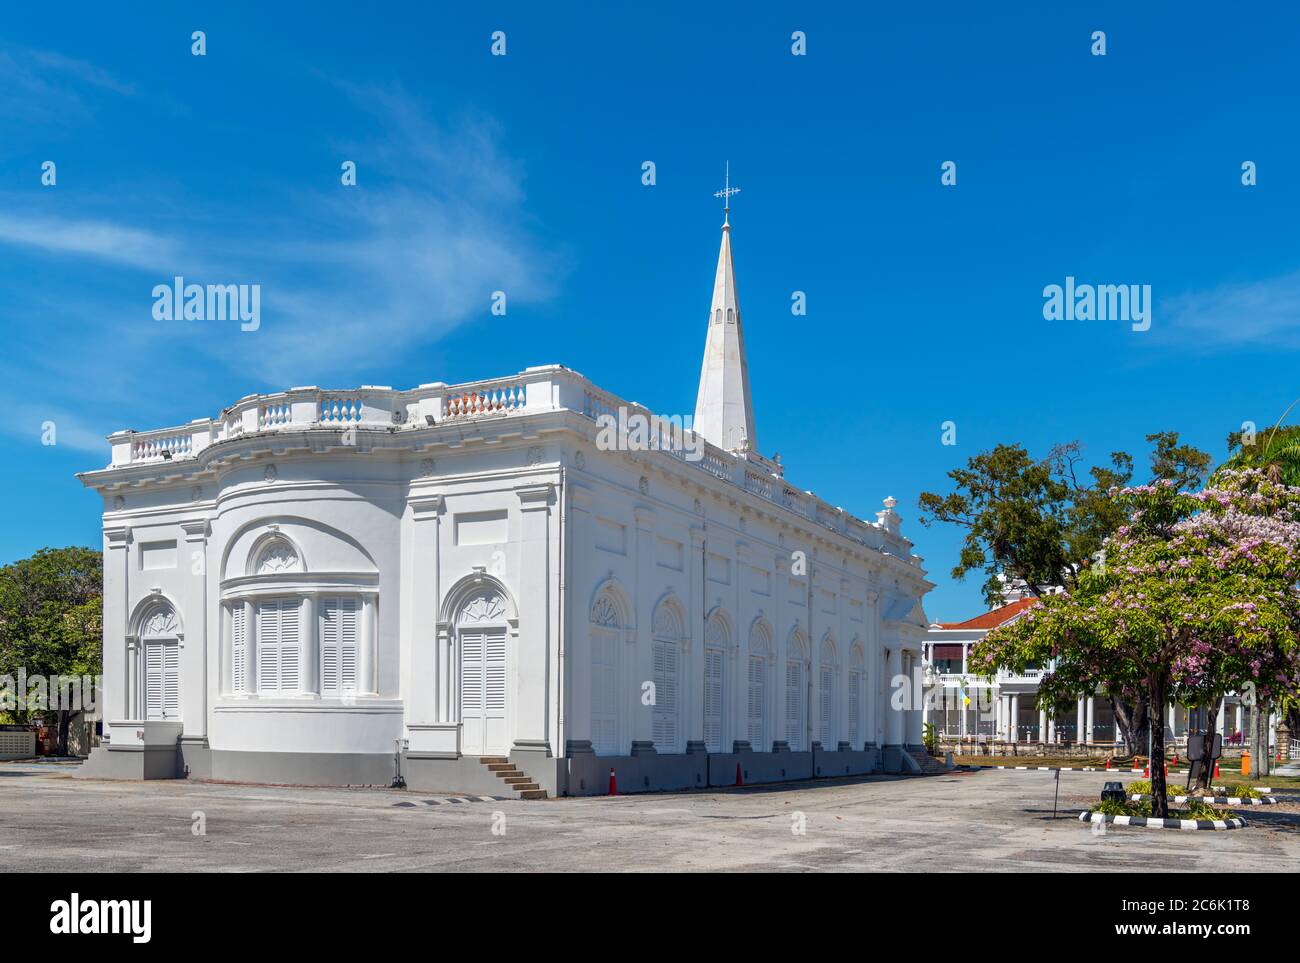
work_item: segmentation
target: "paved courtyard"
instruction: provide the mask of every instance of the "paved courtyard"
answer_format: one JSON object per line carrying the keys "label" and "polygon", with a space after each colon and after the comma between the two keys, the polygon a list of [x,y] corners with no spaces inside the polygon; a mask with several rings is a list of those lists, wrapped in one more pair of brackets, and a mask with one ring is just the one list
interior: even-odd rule
{"label": "paved courtyard", "polygon": [[[553,800],[451,802],[443,795],[405,791],[266,787],[169,781],[128,783],[73,779],[66,764],[1,763],[0,768],[0,872],[17,871],[638,871],[945,871],[1150,871],[1293,871],[1300,854],[1300,806],[1262,807],[1246,813],[1249,829],[1224,832],[1172,832],[1116,828],[1097,836],[1076,815],[1114,773],[1061,773],[1060,817],[1052,821],[1053,773],[984,771],[917,778],[878,777],[856,781],[824,781],[728,791]],[[201,817],[206,833],[191,831]]]}

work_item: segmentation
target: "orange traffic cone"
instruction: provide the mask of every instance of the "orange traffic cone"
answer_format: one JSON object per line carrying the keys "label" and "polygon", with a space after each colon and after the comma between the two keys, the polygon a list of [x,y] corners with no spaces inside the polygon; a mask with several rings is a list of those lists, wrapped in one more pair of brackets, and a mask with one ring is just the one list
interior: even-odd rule
{"label": "orange traffic cone", "polygon": [[615,796],[618,794],[617,789],[617,783],[615,771],[611,767],[609,775],[608,795]]}
{"label": "orange traffic cone", "polygon": [[1179,764],[1177,751],[1175,752],[1173,762],[1175,769]]}
{"label": "orange traffic cone", "polygon": [[1144,763],[1143,776],[1149,778],[1150,773],[1149,772],[1149,761],[1146,763]]}
{"label": "orange traffic cone", "polygon": [[1220,777],[1220,773],[1219,764],[1217,760],[1214,767],[1214,777],[1217,781]]}
{"label": "orange traffic cone", "polygon": [[1105,767],[1106,771],[1111,771],[1112,766],[1111,763],[1112,762],[1111,757],[1107,757],[1106,761],[1106,765]]}
{"label": "orange traffic cone", "polygon": [[742,775],[741,763],[737,763],[736,771],[735,786],[740,787],[744,785]]}

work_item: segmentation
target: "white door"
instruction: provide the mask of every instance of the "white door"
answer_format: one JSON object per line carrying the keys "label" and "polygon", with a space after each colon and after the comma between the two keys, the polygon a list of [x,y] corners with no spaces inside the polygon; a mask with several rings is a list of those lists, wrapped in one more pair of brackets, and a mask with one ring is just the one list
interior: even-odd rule
{"label": "white door", "polygon": [[749,660],[748,685],[748,738],[754,751],[759,752],[768,750],[765,737],[764,726],[766,699],[766,667],[763,659],[752,655]]}
{"label": "white door", "polygon": [[723,752],[723,653],[720,649],[705,648],[704,711],[704,734],[707,751],[717,753]]}
{"label": "white door", "polygon": [[509,749],[505,716],[505,656],[506,650],[505,633],[503,629],[462,630],[460,634],[461,664],[462,753],[466,755],[506,755]]}
{"label": "white door", "polygon": [[597,755],[617,755],[619,750],[618,729],[618,635],[613,631],[592,627],[591,632],[592,654],[592,733],[591,738],[593,750]]}
{"label": "white door", "polygon": [[174,641],[147,641],[145,645],[146,705],[146,719],[180,719],[179,707],[179,645]]}
{"label": "white door", "polygon": [[652,736],[656,749],[663,753],[676,753],[681,751],[678,746],[678,700],[680,651],[677,643],[672,641],[656,640],[654,644],[655,705],[654,706]]}

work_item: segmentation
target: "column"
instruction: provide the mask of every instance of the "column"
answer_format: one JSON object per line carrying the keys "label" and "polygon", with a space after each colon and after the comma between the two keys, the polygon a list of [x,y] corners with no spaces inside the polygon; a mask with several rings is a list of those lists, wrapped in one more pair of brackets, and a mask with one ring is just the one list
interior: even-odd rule
{"label": "column", "polygon": [[253,694],[257,693],[258,662],[256,611],[254,604],[251,600],[233,603],[243,605],[245,614],[245,683],[243,692],[247,694]]}
{"label": "column", "polygon": [[1220,699],[1221,700],[1216,720],[1217,733],[1221,736],[1221,741],[1226,742],[1227,736],[1227,724],[1226,720],[1227,712],[1227,708],[1226,697]]}
{"label": "column", "polygon": [[105,526],[103,533],[103,592],[104,606],[103,645],[104,691],[97,694],[107,736],[107,722],[116,719],[131,719],[133,714],[131,666],[133,655],[133,645],[128,649],[129,618],[129,557],[130,528],[126,526]]}
{"label": "column", "polygon": [[441,519],[445,506],[442,494],[424,495],[413,492],[410,498],[409,551],[406,557],[407,576],[403,581],[407,622],[406,638],[399,647],[406,660],[399,687],[406,706],[407,739],[411,753],[440,752],[452,755],[456,750],[454,734],[444,730],[438,732],[428,727],[453,725],[449,685],[450,626],[441,620],[453,617],[440,611],[443,589],[440,583],[440,549]]}
{"label": "column", "polygon": [[1013,744],[1019,742],[1019,694],[1010,694],[1010,740]]}
{"label": "column", "polygon": [[1094,740],[1095,726],[1094,719],[1095,697],[1090,695],[1086,699],[1086,725],[1084,739],[1087,744],[1091,744]]}
{"label": "column", "polygon": [[[770,692],[769,701],[774,707],[771,717],[769,737],[773,744],[772,749],[788,749],[785,697],[785,676],[789,654],[789,623],[787,619],[786,602],[791,561],[788,553],[778,553],[773,559],[773,615],[770,620],[773,627],[773,653],[768,681]],[[875,734],[874,722],[868,713],[867,730],[869,739]]]}
{"label": "column", "polygon": [[208,648],[208,627],[211,622],[220,625],[219,611],[209,613],[207,603],[208,568],[206,551],[210,528],[208,520],[204,518],[180,523],[190,555],[189,576],[186,581],[182,599],[184,634],[181,644],[181,680],[182,690],[181,709],[182,729],[186,740],[203,740],[206,733],[209,665],[219,671],[220,644]]}
{"label": "column", "polygon": [[887,742],[891,745],[903,745],[906,739],[905,722],[905,710],[894,710],[892,679],[903,673],[902,649],[896,642],[890,653],[890,666],[889,673],[891,682],[889,691],[890,695],[888,713],[889,717],[888,730],[890,734]]}
{"label": "column", "polygon": [[520,537],[517,567],[519,592],[518,604],[519,616],[517,631],[515,739],[513,751],[545,753],[549,747],[547,700],[549,685],[550,625],[549,616],[550,554],[549,550],[551,506],[555,490],[551,483],[517,488],[515,492],[520,502]]}
{"label": "column", "polygon": [[[595,587],[588,573],[596,554],[594,546],[595,519],[591,509],[595,498],[587,486],[568,483],[570,513],[569,546],[566,550],[570,555],[569,570],[576,586],[568,591],[569,632],[566,640],[563,669],[565,698],[568,704],[565,713],[565,756],[592,752],[591,711],[592,680],[591,620],[587,601]],[[635,685],[626,675],[628,659],[635,657],[635,647],[629,650],[625,642],[627,626],[622,626],[617,642],[620,677],[617,682],[620,695]],[[621,704],[617,712],[618,752],[625,752],[630,735],[627,727],[633,710]],[[638,620],[635,610],[627,615],[633,625]]]}
{"label": "column", "polygon": [[[704,594],[703,584],[706,578],[707,560],[707,526],[697,525],[690,528],[690,559],[687,567],[690,574],[690,584],[687,599],[686,649],[679,677],[679,719],[685,730],[679,737],[679,743],[684,743],[685,752],[704,752],[703,711],[702,685],[704,676],[704,622],[708,604]],[[683,749],[680,744],[675,751]]]}
{"label": "column", "polygon": [[[301,690],[303,694],[320,695],[320,690],[318,608],[318,598],[313,594],[307,594],[302,599],[299,612],[299,626],[301,678]],[[359,662],[364,676],[364,647]],[[363,611],[362,636],[365,635]],[[362,684],[360,691],[367,691]]]}
{"label": "column", "polygon": [[[644,705],[641,700],[643,683],[654,679],[653,656],[653,607],[638,619],[638,634],[630,650],[625,650],[630,673],[627,696],[632,727],[630,753],[635,755],[641,752],[653,752],[653,706]],[[637,605],[641,599],[649,600],[651,607],[659,593],[651,591],[654,576],[655,514],[648,506],[637,506],[634,510],[635,540],[635,576],[632,591],[632,604]]]}
{"label": "column", "polygon": [[1047,714],[1045,710],[1040,710],[1038,720],[1038,724],[1037,741],[1041,743],[1047,741],[1047,724],[1048,726]]}
{"label": "column", "polygon": [[358,682],[361,695],[377,695],[376,650],[377,612],[376,598],[372,595],[366,595],[362,599],[358,661],[360,673]]}
{"label": "column", "polygon": [[1054,715],[1049,715],[1047,723],[1047,742],[1054,743],[1057,741],[1056,722]]}
{"label": "column", "polygon": [[1086,742],[1086,714],[1085,699],[1081,697],[1077,701],[1076,722],[1076,743],[1081,745]]}
{"label": "column", "polygon": [[1235,711],[1235,732],[1244,736],[1244,713],[1243,706],[1239,697]]}

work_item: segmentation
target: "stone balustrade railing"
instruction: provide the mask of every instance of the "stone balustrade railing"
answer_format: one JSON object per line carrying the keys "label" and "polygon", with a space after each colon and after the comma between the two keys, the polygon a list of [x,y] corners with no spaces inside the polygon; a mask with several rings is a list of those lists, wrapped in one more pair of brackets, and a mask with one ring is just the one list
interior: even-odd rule
{"label": "stone balustrade railing", "polygon": [[212,445],[250,436],[280,432],[339,428],[416,430],[448,422],[462,422],[568,409],[595,421],[606,415],[616,420],[641,416],[651,424],[650,445],[721,480],[729,482],[868,547],[884,550],[916,565],[905,540],[877,523],[867,523],[787,483],[764,459],[722,450],[681,429],[681,419],[660,419],[643,407],[601,390],[578,373],[559,366],[529,368],[517,376],[453,385],[432,382],[404,392],[381,386],[367,386],[351,391],[330,391],[311,386],[273,394],[245,396],[214,419],[198,419],[184,426],[143,432],[125,430],[111,434],[112,468],[193,458]]}

